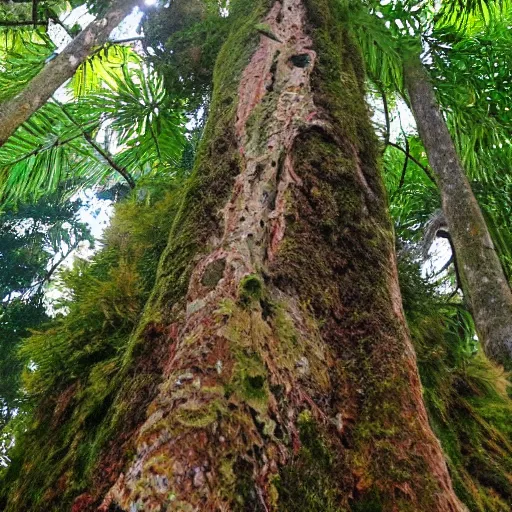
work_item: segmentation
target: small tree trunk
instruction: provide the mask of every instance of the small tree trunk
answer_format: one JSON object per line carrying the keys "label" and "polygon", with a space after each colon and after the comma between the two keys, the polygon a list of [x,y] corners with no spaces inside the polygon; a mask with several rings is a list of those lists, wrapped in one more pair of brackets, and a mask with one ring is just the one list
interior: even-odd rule
{"label": "small tree trunk", "polygon": [[141,0],[119,0],[114,3],[103,17],[90,23],[57,57],[45,65],[41,72],[30,81],[22,92],[13,98],[0,104],[0,148],[20,125],[26,121],[42,106],[47,102],[57,89],[73,76],[76,70],[89,56],[95,48],[105,43],[113,29],[130,13]]}
{"label": "small tree trunk", "polygon": [[437,102],[432,84],[418,56],[407,60],[404,69],[405,81],[415,119],[432,168],[435,174],[441,195],[443,210],[454,247],[461,276],[463,290],[471,307],[477,331],[485,352],[489,358],[509,369],[512,368],[512,294],[479,206],[473,193]]}
{"label": "small tree trunk", "polygon": [[[362,64],[338,17],[334,0],[233,1],[233,31],[218,60],[212,111],[194,176],[162,261],[159,279],[144,317],[164,325],[153,331],[166,332],[170,356],[162,383],[134,440],[129,463],[104,498],[100,510],[267,511],[328,511],[359,510],[451,512],[464,510],[453,491],[441,449],[428,424],[414,354],[404,318],[397,280],[393,233],[378,167],[378,150],[364,101]],[[75,504],[75,512],[90,498],[84,495]],[[100,486],[110,477],[102,475]]]}

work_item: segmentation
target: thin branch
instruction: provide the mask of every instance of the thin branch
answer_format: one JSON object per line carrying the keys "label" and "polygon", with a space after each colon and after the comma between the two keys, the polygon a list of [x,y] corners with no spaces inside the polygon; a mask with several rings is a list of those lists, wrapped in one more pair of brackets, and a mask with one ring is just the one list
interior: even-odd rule
{"label": "thin branch", "polygon": [[454,245],[451,237],[449,233],[447,237],[447,238],[449,242],[452,253],[454,269],[455,271],[456,283],[456,287],[454,292],[450,298],[451,298],[456,294],[458,290],[463,290],[462,286],[462,282],[458,263]]}
{"label": "thin branch", "polygon": [[[41,293],[44,285],[49,282],[53,275],[60,266],[79,245],[81,241],[77,241],[69,247],[67,252],[55,263],[52,266],[40,280],[33,283],[29,286],[25,288],[20,296],[22,299],[26,299],[37,294]],[[12,292],[10,292],[8,297],[2,304],[2,305],[10,303]]]}
{"label": "thin branch", "polygon": [[155,144],[155,145],[157,152],[158,157],[161,163],[163,161],[162,156],[159,145],[158,140],[154,131],[153,127],[151,123],[149,123],[149,125],[151,136]]}
{"label": "thin branch", "polygon": [[63,28],[67,35],[72,39],[74,37],[69,28],[62,22],[58,16],[56,16],[51,18],[51,21]]}
{"label": "thin branch", "polygon": [[38,12],[38,0],[32,0],[32,17],[33,27],[36,28],[38,21],[37,10]]}
{"label": "thin branch", "polygon": [[407,137],[405,137],[405,157],[402,171],[399,183],[398,190],[399,190],[403,187],[405,180],[406,173],[410,157],[410,150],[409,141]]}
{"label": "thin branch", "polygon": [[105,44],[125,44],[133,42],[143,41],[145,38],[142,36],[137,36],[139,37],[134,37],[122,39],[112,40],[107,41]]}
{"label": "thin branch", "polygon": [[[65,145],[79,138],[83,137],[83,133],[81,132],[77,135],[75,135],[63,140],[57,139],[55,142],[48,146],[40,146],[29,153],[22,156],[22,157],[15,160],[9,163],[9,165],[14,165],[27,159],[33,156],[35,156],[45,151],[47,151],[57,147]],[[97,122],[90,127],[90,129],[96,129],[99,125]]]}
{"label": "thin branch", "polygon": [[55,263],[52,266],[47,272],[45,276],[38,282],[34,284],[31,288],[35,288],[37,286],[37,293],[41,292],[44,285],[50,281],[53,275],[57,270],[60,266],[68,257],[79,245],[80,241],[77,241],[69,247],[67,252]]}
{"label": "thin branch", "polygon": [[457,260],[457,256],[455,250],[452,238],[448,230],[443,229],[439,229],[436,233],[436,237],[445,239],[449,242],[452,255],[450,259],[443,268],[443,270],[447,268],[452,262],[454,267],[456,280],[456,286],[454,292],[450,295],[450,299],[454,297],[459,290],[463,291],[461,277]]}
{"label": "thin branch", "polygon": [[448,260],[438,272],[437,275],[441,274],[447,270],[454,261],[454,258],[452,254]]}
{"label": "thin branch", "polygon": [[51,99],[60,107],[62,111],[69,120],[80,130],[83,137],[89,144],[92,147],[106,160],[109,165],[123,177],[132,190],[135,188],[136,184],[129,172],[123,167],[116,163],[113,155],[105,149],[101,147],[81,125],[78,121],[75,120],[67,110],[64,105],[54,98]]}
{"label": "thin branch", "polygon": [[105,44],[98,48],[93,52],[91,54],[89,58],[90,59],[102,51],[107,47],[113,45],[117,45],[128,44],[134,42],[143,41],[145,38],[141,36],[137,37],[127,38],[125,39],[111,40],[105,42]]}
{"label": "thin branch", "polygon": [[35,22],[34,20],[28,21],[11,21],[3,20],[5,21],[0,21],[0,27],[10,27],[31,26],[35,27],[38,26],[47,26],[48,24],[48,20],[44,21],[37,21]]}
{"label": "thin branch", "polygon": [[424,171],[428,178],[435,184],[436,184],[436,182],[429,169],[420,162],[407,151],[399,145],[390,141],[388,145],[393,147],[401,151],[405,154],[408,154],[408,158]]}
{"label": "thin branch", "polygon": [[410,147],[409,140],[407,135],[403,127],[400,113],[398,113],[399,122],[402,135],[404,139],[405,143],[405,148],[406,152],[405,157],[403,168],[398,188],[399,190],[403,187],[408,164],[409,163]]}
{"label": "thin branch", "polygon": [[385,119],[384,147],[381,153],[384,154],[389,144],[390,138],[390,122],[389,107],[386,93],[383,86],[380,83],[376,82],[376,86],[378,90],[381,95],[383,104],[383,108]]}

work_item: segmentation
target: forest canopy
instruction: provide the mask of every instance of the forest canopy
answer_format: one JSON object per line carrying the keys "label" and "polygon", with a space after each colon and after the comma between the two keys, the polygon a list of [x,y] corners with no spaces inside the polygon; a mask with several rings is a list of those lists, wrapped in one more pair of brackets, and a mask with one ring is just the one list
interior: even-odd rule
{"label": "forest canopy", "polygon": [[512,5],[490,0],[403,1],[399,0],[13,0],[0,5],[0,511],[258,511],[509,512],[512,506],[512,220]]}

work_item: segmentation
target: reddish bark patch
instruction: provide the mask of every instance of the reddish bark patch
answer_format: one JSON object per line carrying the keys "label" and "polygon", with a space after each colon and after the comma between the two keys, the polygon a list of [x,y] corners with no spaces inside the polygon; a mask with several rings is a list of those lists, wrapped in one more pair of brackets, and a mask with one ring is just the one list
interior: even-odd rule
{"label": "reddish bark patch", "polygon": [[71,512],[86,512],[91,509],[95,501],[91,495],[87,493],[83,493],[74,500],[72,507]]}

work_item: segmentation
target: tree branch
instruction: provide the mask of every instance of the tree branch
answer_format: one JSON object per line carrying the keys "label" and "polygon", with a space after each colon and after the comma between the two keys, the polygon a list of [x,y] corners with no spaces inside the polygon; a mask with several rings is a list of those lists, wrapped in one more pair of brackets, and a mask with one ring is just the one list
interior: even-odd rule
{"label": "tree branch", "polygon": [[110,45],[115,45],[128,44],[133,42],[142,41],[146,38],[140,36],[136,37],[116,40],[110,40],[106,42],[105,43],[105,44],[98,48],[93,52],[91,54],[89,57],[90,59],[99,53],[106,47]]}
{"label": "tree branch", "polygon": [[402,173],[401,172],[401,177],[399,183],[398,190],[400,190],[403,186],[405,181],[405,177],[410,157],[410,152],[409,141],[407,137],[405,137],[405,145],[406,143],[405,152],[405,156]]}
{"label": "tree branch", "polygon": [[107,44],[125,44],[133,42],[143,41],[146,38],[142,36],[138,36],[136,37],[126,38],[124,39],[110,40],[105,43]]}
{"label": "tree branch", "polygon": [[441,274],[447,270],[454,261],[454,258],[453,253],[448,260],[438,272],[437,275]]}
{"label": "tree branch", "polygon": [[37,11],[38,9],[38,0],[32,0],[32,17],[33,27],[36,28],[38,21]]}
{"label": "tree branch", "polygon": [[104,44],[112,31],[142,0],[118,0],[110,8],[103,17],[92,22],[72,40],[56,58],[47,63],[44,67],[28,84],[18,95],[0,105],[0,148],[18,127],[30,118],[33,113],[46,103],[57,89],[73,76],[77,69],[88,57],[96,47]]}
{"label": "tree branch", "polygon": [[67,35],[72,39],[73,39],[73,35],[67,26],[62,22],[58,16],[56,16],[51,18],[51,21],[63,28]]}
{"label": "tree branch", "polygon": [[47,26],[48,24],[48,20],[44,21],[33,21],[35,20],[27,21],[11,21],[3,20],[5,21],[0,21],[0,27],[10,27],[29,26],[33,26],[34,28],[37,26]]}
{"label": "tree branch", "polygon": [[45,276],[38,282],[34,284],[31,288],[37,287],[37,293],[41,292],[44,285],[50,281],[53,275],[57,270],[60,266],[68,257],[79,245],[80,241],[77,241],[69,247],[67,252],[55,263],[52,266],[47,272]]}
{"label": "tree branch", "polygon": [[123,177],[132,190],[135,188],[136,184],[133,178],[125,168],[116,163],[113,155],[107,150],[101,147],[82,126],[67,110],[64,105],[54,98],[51,99],[58,105],[67,118],[80,130],[83,137],[89,144],[94,149],[104,158],[111,167]]}
{"label": "tree branch", "polygon": [[[49,146],[40,146],[32,151],[13,161],[8,164],[13,165],[17,163],[21,162],[33,156],[35,156],[44,151],[50,150],[50,149],[68,144],[70,142],[79,138],[83,137],[82,133],[77,134],[79,135],[75,135],[63,140],[57,139],[54,143]],[[91,129],[96,128],[100,125],[97,123],[91,126]]]}
{"label": "tree branch", "polygon": [[405,154],[408,155],[408,158],[424,171],[428,178],[435,184],[436,184],[436,182],[431,173],[429,169],[420,162],[407,151],[399,145],[390,141],[388,145],[393,147],[401,151]]}
{"label": "tree branch", "polygon": [[383,104],[383,108],[385,119],[384,148],[383,146],[382,154],[384,154],[389,144],[390,138],[390,124],[389,107],[387,99],[386,93],[383,86],[379,82],[375,82],[378,90],[381,95]]}

